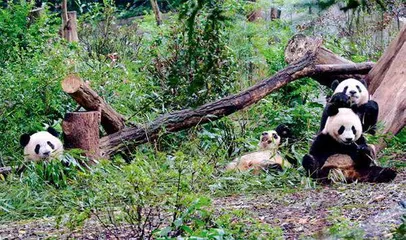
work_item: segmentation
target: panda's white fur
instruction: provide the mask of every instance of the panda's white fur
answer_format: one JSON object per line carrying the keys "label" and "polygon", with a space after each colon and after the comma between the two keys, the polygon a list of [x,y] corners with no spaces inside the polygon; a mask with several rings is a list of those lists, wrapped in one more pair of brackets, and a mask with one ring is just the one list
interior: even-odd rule
{"label": "panda's white fur", "polygon": [[281,137],[273,130],[262,132],[259,143],[259,150],[255,152],[249,153],[235,159],[226,166],[226,170],[234,170],[245,171],[252,170],[254,174],[259,174],[262,170],[266,170],[275,163],[283,167],[291,168],[291,164],[283,159],[277,151],[280,143]]}
{"label": "panda's white fur", "polygon": [[339,83],[337,87],[335,88],[334,93],[344,92],[346,95],[350,97],[351,101],[352,102],[358,106],[359,106],[366,103],[370,100],[370,96],[368,91],[364,84],[358,80],[351,78],[349,78]]}
{"label": "panda's white fur", "polygon": [[[47,131],[42,131],[36,133],[29,136],[29,141],[24,147],[24,155],[26,160],[31,161],[37,161],[44,160],[52,158],[58,158],[63,152],[63,145],[60,139]],[[26,137],[28,141],[28,136],[26,136]]]}
{"label": "panda's white fur", "polygon": [[361,137],[362,131],[362,125],[360,120],[357,114],[353,112],[353,110],[349,108],[338,108],[338,114],[328,117],[324,128],[322,132],[324,134],[328,134],[331,136],[337,141],[344,144],[349,144],[356,141]]}

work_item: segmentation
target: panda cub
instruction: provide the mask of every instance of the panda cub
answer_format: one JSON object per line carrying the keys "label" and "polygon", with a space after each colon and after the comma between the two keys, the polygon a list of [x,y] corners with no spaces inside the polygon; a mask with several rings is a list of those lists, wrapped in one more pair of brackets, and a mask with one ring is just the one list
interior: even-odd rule
{"label": "panda cub", "polygon": [[291,164],[283,159],[277,151],[282,138],[273,130],[269,130],[271,131],[266,131],[261,134],[259,145],[259,150],[255,152],[249,153],[235,159],[226,166],[226,170],[234,170],[245,171],[252,170],[254,174],[258,174],[263,171],[273,170],[282,170],[282,167],[291,167]]}
{"label": "panda cub", "polygon": [[333,105],[338,108],[345,107],[352,108],[354,112],[356,112],[361,120],[362,124],[363,132],[375,134],[376,130],[376,125],[378,117],[379,108],[377,102],[370,100],[370,96],[368,90],[367,90],[365,81],[361,81],[351,78],[349,78],[339,83],[338,80],[334,81],[331,88],[335,91],[332,97],[323,112],[320,129],[321,132],[324,128],[325,123],[328,117],[328,109]]}
{"label": "panda cub", "polygon": [[61,156],[63,152],[63,145],[60,139],[58,138],[59,134],[54,128],[50,127],[46,131],[42,131],[31,135],[29,134],[25,134],[21,135],[20,139],[20,143],[24,148],[24,152],[25,160],[30,161],[34,161],[47,160],[53,158],[57,158]]}
{"label": "panda cub", "polygon": [[358,115],[353,112],[351,108],[334,108],[334,105],[331,109],[323,131],[318,134],[311,147],[310,152],[303,157],[302,165],[310,176],[317,179],[328,182],[328,176],[331,170],[341,170],[345,182],[351,182],[355,181],[364,182],[388,182],[392,180],[396,177],[396,173],[393,169],[373,166],[373,161],[374,149],[367,145],[366,141],[362,134],[362,125]]}

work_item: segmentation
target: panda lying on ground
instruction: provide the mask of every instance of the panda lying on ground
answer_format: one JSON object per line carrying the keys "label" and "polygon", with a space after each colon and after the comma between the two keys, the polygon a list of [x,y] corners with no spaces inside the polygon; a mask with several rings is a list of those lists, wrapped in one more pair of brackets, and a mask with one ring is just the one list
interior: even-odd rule
{"label": "panda lying on ground", "polygon": [[377,103],[373,100],[369,100],[370,96],[366,86],[365,82],[350,78],[345,80],[340,83],[337,80],[333,82],[332,87],[334,93],[332,97],[323,112],[320,129],[321,132],[323,130],[327,119],[329,115],[328,112],[328,108],[333,105],[338,108],[343,107],[351,107],[358,115],[361,120],[362,124],[363,132],[375,134],[376,129],[376,125],[378,117],[379,108]]}
{"label": "panda lying on ground", "polygon": [[396,177],[396,172],[389,168],[383,168],[378,166],[374,166],[373,161],[374,149],[367,145],[366,141],[362,134],[362,126],[359,117],[349,108],[335,108],[334,106],[329,109],[329,114],[323,131],[318,134],[311,147],[310,152],[303,157],[302,164],[304,168],[311,177],[328,182],[328,176],[331,170],[340,170],[345,182],[351,182],[355,181],[364,182],[388,182],[392,180]]}
{"label": "panda lying on ground", "polygon": [[51,158],[57,158],[61,156],[63,152],[63,145],[60,139],[58,138],[59,134],[54,128],[50,127],[46,131],[42,131],[31,135],[29,134],[23,134],[20,138],[20,143],[24,148],[24,152],[25,160],[30,161],[34,161],[47,160]]}
{"label": "panda lying on ground", "polygon": [[266,131],[261,134],[259,145],[259,150],[255,152],[249,153],[237,158],[231,162],[226,166],[226,170],[234,170],[245,171],[252,170],[255,175],[263,171],[276,170],[281,170],[285,167],[288,168],[292,165],[287,161],[285,161],[277,151],[279,146],[281,142],[281,138],[275,130],[269,130],[271,131]]}

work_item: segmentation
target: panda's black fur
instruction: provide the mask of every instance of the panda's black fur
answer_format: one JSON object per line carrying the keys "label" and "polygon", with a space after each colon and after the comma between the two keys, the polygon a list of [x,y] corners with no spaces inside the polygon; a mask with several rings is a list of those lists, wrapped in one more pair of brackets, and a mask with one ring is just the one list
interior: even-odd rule
{"label": "panda's black fur", "polygon": [[[376,124],[378,119],[379,107],[376,101],[370,100],[363,104],[357,105],[351,103],[350,98],[345,91],[343,92],[337,92],[332,96],[324,109],[322,116],[320,127],[319,131],[322,131],[324,127],[329,114],[328,113],[333,105],[333,109],[344,107],[352,108],[354,112],[358,115],[361,121],[364,134],[365,133],[369,133],[373,135],[376,133]],[[340,83],[337,79],[332,84],[333,91],[335,91],[337,87]],[[366,82],[362,80],[357,80],[362,84],[366,87]],[[370,94],[367,92],[363,93],[364,94]]]}
{"label": "panda's black fur", "polygon": [[[334,168],[342,170],[345,176],[345,182],[351,182],[355,181],[364,182],[388,182],[392,180],[396,177],[396,172],[389,168],[383,168],[378,166],[374,166],[373,159],[374,152],[372,148],[368,146],[362,133],[358,139],[350,144],[345,144],[340,142],[333,137],[330,132],[323,131],[318,134],[311,147],[309,153],[304,156],[303,159],[302,164],[308,175],[324,182],[329,182],[328,176],[332,167],[324,167],[324,166],[328,160],[330,166],[333,164]],[[339,114],[339,108],[333,105],[332,104],[328,117]],[[348,159],[352,162],[348,166]],[[356,121],[359,120],[355,117]]]}
{"label": "panda's black fur", "polygon": [[284,124],[281,124],[277,126],[275,130],[280,137],[281,141],[280,139],[281,146],[282,144],[286,150],[287,154],[284,154],[284,158],[290,163],[294,166],[296,166],[298,165],[298,161],[294,158],[293,159],[293,154],[291,150],[292,146],[296,141],[295,137],[294,137],[290,128],[290,127]]}

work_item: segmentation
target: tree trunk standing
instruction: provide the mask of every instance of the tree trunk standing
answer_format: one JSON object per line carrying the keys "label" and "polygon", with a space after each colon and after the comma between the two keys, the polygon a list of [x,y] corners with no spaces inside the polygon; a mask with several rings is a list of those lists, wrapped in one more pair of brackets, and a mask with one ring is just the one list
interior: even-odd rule
{"label": "tree trunk standing", "polygon": [[346,72],[350,73],[355,72],[362,72],[369,71],[371,67],[370,63],[362,64],[334,65],[322,66],[314,65],[315,58],[314,53],[309,53],[299,61],[288,66],[271,77],[262,81],[242,92],[204,105],[196,109],[189,109],[178,111],[164,115],[149,123],[143,128],[136,128],[130,127],[100,139],[101,156],[106,158],[117,153],[136,146],[150,141],[156,139],[161,132],[174,132],[189,128],[197,125],[217,120],[249,106],[257,102],[279,88],[297,79],[317,75],[326,71],[331,74],[341,73]]}
{"label": "tree trunk standing", "polygon": [[[401,131],[406,124],[406,25],[391,43],[379,60],[376,65],[369,73],[366,78],[366,80],[369,85],[368,89],[373,96],[373,98],[379,105],[379,110],[378,121],[384,122],[384,128],[383,133],[389,133],[396,134]],[[384,141],[377,146],[378,151],[385,146]]]}
{"label": "tree trunk standing", "polygon": [[67,0],[63,0],[62,5],[62,23],[61,34],[62,38],[64,38],[69,42],[77,42],[79,41],[77,31],[77,19],[76,12],[74,11],[68,12],[67,9]]}
{"label": "tree trunk standing", "polygon": [[153,11],[154,12],[156,21],[158,26],[160,26],[162,23],[162,18],[157,1],[158,0],[150,0],[150,3],[152,7]]}
{"label": "tree trunk standing", "polygon": [[99,122],[100,116],[98,111],[93,111],[91,112],[79,112],[67,113],[62,123],[62,125],[64,136],[64,141],[66,149],[71,149],[78,148],[84,150],[86,156],[93,160],[97,160],[100,156],[99,145]]}
{"label": "tree trunk standing", "polygon": [[62,87],[63,91],[69,94],[78,104],[84,108],[89,111],[101,111],[101,123],[107,134],[115,133],[125,127],[125,121],[123,117],[119,114],[109,105],[93,90],[78,77],[74,75],[70,75],[62,81]]}
{"label": "tree trunk standing", "polygon": [[[285,61],[290,64],[296,61],[301,58],[309,51],[316,53],[316,60],[315,64],[353,64],[354,62],[346,59],[335,54],[330,50],[322,46],[322,38],[311,38],[306,36],[302,34],[297,34],[289,40],[288,44],[285,49]],[[352,77],[353,78],[363,78],[367,72],[362,74],[346,74],[334,75],[328,74],[316,76],[314,79],[318,81],[319,83],[328,87],[331,87],[332,82],[337,79],[341,80]]]}

